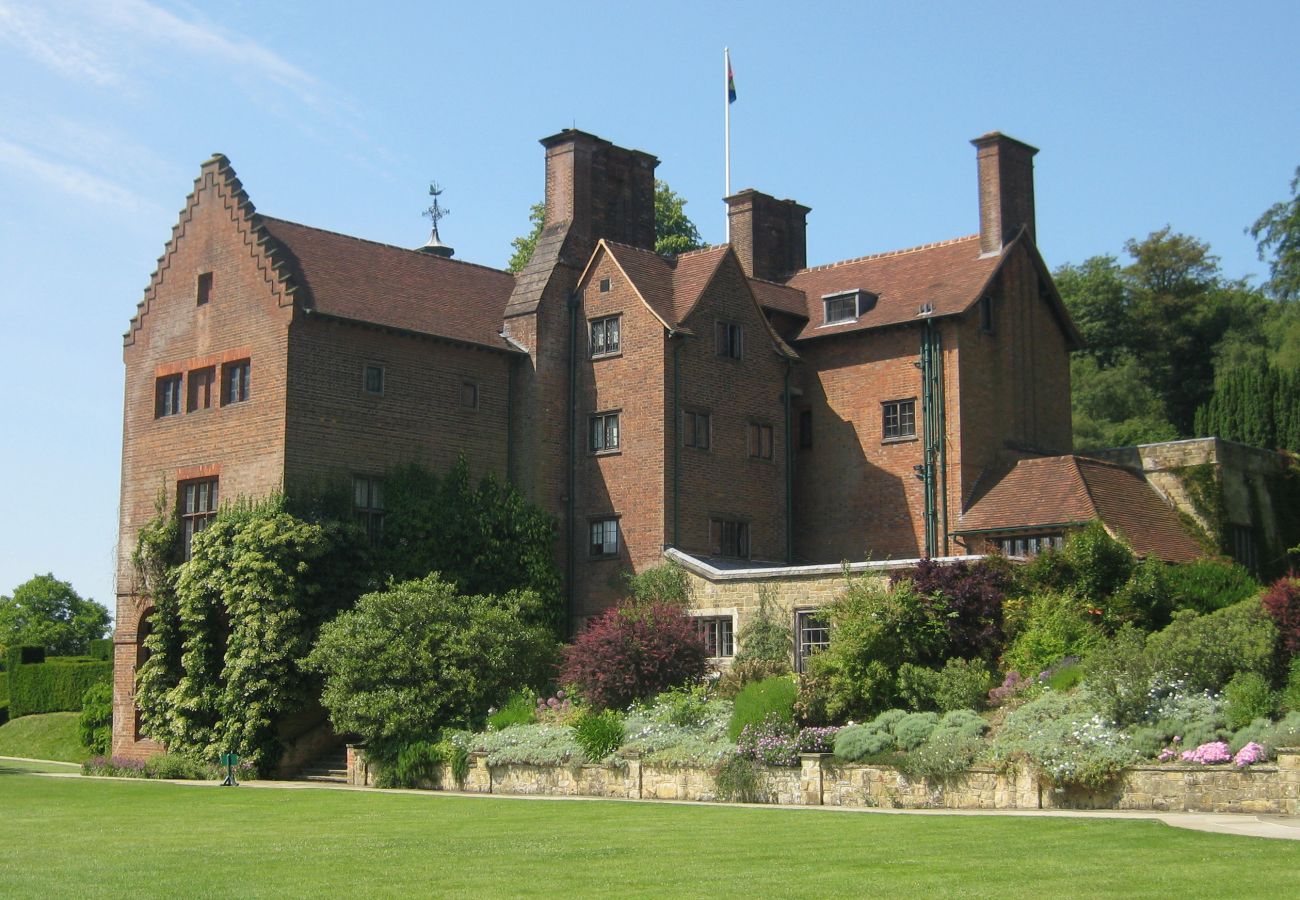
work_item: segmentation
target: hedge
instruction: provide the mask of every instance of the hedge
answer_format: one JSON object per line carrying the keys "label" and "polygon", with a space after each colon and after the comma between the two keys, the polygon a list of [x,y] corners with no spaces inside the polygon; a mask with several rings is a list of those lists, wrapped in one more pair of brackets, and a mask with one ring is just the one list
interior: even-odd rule
{"label": "hedge", "polygon": [[79,711],[82,706],[82,699],[88,687],[103,682],[111,682],[113,662],[81,657],[53,657],[40,661],[44,656],[43,652],[31,652],[34,648],[17,647],[9,650],[7,675],[9,698],[8,716],[15,719],[27,715],[50,712]]}
{"label": "hedge", "polygon": [[111,661],[113,658],[113,640],[109,638],[89,640],[86,655],[94,659],[104,661]]}

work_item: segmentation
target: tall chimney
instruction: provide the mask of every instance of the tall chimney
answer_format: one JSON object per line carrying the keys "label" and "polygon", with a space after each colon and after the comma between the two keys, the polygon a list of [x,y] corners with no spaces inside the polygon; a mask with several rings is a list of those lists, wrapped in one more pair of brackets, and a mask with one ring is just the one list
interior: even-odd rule
{"label": "tall chimney", "polygon": [[1033,158],[1038,149],[997,132],[991,132],[970,141],[977,149],[980,214],[980,248],[982,254],[997,254],[1014,237],[1022,226],[1027,228],[1030,239],[1036,241],[1033,172]]}
{"label": "tall chimney", "polygon": [[792,200],[778,200],[771,196],[751,189],[745,189],[727,199],[730,241],[746,274],[751,277],[771,281],[782,281],[806,266],[806,217],[811,209]]}
{"label": "tall chimney", "polygon": [[659,160],[648,153],[622,148],[596,136],[572,128],[540,140],[546,151],[545,226],[570,222],[570,238],[578,241],[572,248],[586,256],[601,238],[648,249],[655,245],[654,194],[654,172]]}

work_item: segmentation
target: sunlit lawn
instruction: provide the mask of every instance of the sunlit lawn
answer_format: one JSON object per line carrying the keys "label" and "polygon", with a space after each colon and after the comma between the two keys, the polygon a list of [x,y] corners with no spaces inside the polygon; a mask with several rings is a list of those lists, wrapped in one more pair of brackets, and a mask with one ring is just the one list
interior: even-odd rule
{"label": "sunlit lawn", "polygon": [[1102,894],[1171,897],[1280,896],[1294,892],[1300,843],[1189,832],[1146,821],[1088,819],[881,815],[787,809],[611,802],[562,802],[317,790],[266,790],[38,776],[0,760],[0,895],[9,896],[521,896],[816,896],[1086,896]]}

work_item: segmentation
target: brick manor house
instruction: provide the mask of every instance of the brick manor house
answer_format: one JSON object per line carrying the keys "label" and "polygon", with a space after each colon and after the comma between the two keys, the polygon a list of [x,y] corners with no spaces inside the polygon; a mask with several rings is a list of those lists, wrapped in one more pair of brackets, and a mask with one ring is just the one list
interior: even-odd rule
{"label": "brick manor house", "polygon": [[[205,161],[125,337],[125,397],[117,610],[114,754],[143,755],[158,748],[138,732],[133,683],[151,610],[131,566],[131,551],[162,490],[179,511],[186,541],[213,516],[221,499],[261,495],[299,479],[350,479],[357,515],[374,527],[382,524],[384,471],[413,459],[443,471],[464,453],[475,478],[492,471],[507,479],[561,523],[556,557],[565,576],[571,628],[618,599],[622,573],[655,565],[668,553],[706,574],[769,567],[794,573],[844,561],[917,559],[1002,550],[1024,555],[1090,518],[1113,522],[1138,551],[1178,560],[1197,553],[1163,498],[1132,468],[1071,455],[1069,353],[1080,341],[1035,244],[1033,147],[995,132],[977,138],[979,234],[812,267],[806,263],[806,206],[748,189],[727,198],[731,243],[668,258],[655,254],[654,157],[576,130],[545,137],[545,223],[531,261],[518,275],[453,259],[444,245],[405,250],[257,213],[225,156]],[[716,655],[729,656],[736,619],[733,609],[708,620]],[[817,639],[811,618],[800,641]]]}

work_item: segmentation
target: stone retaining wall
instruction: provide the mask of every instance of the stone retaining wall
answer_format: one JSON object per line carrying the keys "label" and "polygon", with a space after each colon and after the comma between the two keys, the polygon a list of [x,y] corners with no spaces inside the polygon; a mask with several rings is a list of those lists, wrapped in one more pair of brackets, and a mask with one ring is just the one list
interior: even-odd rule
{"label": "stone retaining wall", "polygon": [[[838,764],[830,754],[803,754],[798,768],[763,767],[760,788],[765,802],[781,805],[821,805],[847,807],[982,809],[1114,809],[1300,815],[1300,748],[1278,750],[1276,764],[1240,769],[1228,766],[1149,766],[1129,768],[1108,791],[1056,790],[1025,770],[1004,773],[978,767],[945,784],[911,780],[891,766]],[[485,754],[471,754],[468,776],[457,785],[448,766],[430,787],[454,789],[470,793],[709,801],[718,800],[715,777],[706,768],[656,767],[633,757],[623,765],[542,766],[525,764],[489,765]],[[361,748],[348,747],[348,781],[355,785],[373,785],[372,775]]]}

